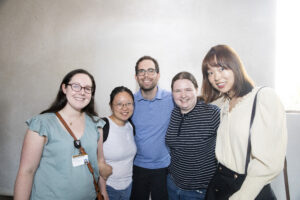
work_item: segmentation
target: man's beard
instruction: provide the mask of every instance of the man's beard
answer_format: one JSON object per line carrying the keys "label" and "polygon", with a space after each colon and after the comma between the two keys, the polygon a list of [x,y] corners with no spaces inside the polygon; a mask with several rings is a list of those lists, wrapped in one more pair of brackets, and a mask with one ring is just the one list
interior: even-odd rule
{"label": "man's beard", "polygon": [[152,86],[148,88],[141,87],[139,88],[145,92],[148,92],[152,90],[157,86],[155,85]]}

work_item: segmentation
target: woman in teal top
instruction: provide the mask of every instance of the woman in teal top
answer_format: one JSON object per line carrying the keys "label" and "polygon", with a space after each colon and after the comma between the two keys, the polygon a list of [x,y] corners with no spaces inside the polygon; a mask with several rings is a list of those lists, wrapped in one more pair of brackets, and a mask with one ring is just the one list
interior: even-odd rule
{"label": "woman in teal top", "polygon": [[88,160],[92,166],[96,180],[99,178],[99,171],[98,164],[104,161],[102,146],[102,133],[103,121],[98,118],[94,108],[95,82],[93,76],[86,71],[81,69],[77,69],[70,72],[65,76],[62,82],[56,99],[49,109],[46,110],[26,122],[29,128],[26,134],[22,150],[20,165],[15,185],[14,196],[15,200],[22,199],[47,199],[51,200],[56,199],[69,200],[67,199],[89,200],[93,200],[97,197],[93,182],[93,178],[86,164],[86,156],[80,155],[79,150],[74,144],[74,140],[55,115],[56,111],[61,115],[83,147],[88,155]]}

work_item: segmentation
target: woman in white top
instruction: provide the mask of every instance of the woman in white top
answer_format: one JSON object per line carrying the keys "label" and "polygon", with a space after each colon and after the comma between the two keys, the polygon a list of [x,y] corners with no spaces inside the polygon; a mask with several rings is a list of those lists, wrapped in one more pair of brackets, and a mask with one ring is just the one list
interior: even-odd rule
{"label": "woman in white top", "polygon": [[129,200],[130,198],[132,181],[132,176],[133,160],[135,156],[136,152],[136,147],[134,139],[133,128],[132,124],[127,120],[132,116],[134,108],[134,98],[132,92],[127,88],[123,86],[114,88],[110,95],[110,104],[112,115],[108,117],[109,126],[109,130],[107,138],[103,144],[104,157],[107,163],[112,166],[113,170],[112,175],[108,178],[106,182],[106,186],[107,194],[110,200]]}
{"label": "woman in white top", "polygon": [[[207,103],[212,102],[217,100],[221,109],[221,120],[217,135],[216,150],[216,156],[220,166],[229,169],[239,174],[248,174],[242,183],[241,187],[230,196],[222,199],[252,200],[256,198],[262,189],[274,179],[283,169],[287,143],[287,133],[285,112],[284,108],[274,90],[270,88],[262,88],[258,93],[257,97],[256,112],[251,130],[251,154],[247,172],[245,173],[245,167],[250,123],[250,119],[254,98],[259,88],[254,86],[253,81],[248,77],[240,59],[233,49],[225,45],[220,45],[212,47],[205,57],[202,64],[203,81],[202,84],[202,95]],[[206,199],[214,199],[209,195]]]}

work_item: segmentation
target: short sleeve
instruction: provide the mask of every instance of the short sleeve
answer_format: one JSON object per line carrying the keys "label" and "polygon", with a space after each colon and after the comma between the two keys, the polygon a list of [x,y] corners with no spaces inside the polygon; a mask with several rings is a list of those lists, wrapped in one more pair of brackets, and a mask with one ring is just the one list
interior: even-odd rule
{"label": "short sleeve", "polygon": [[96,127],[99,128],[103,128],[105,124],[105,121],[100,118],[101,117],[93,116],[93,121],[96,122]]}
{"label": "short sleeve", "polygon": [[47,126],[47,119],[42,115],[38,115],[36,116],[35,116],[30,119],[29,119],[25,122],[30,130],[35,132],[39,134],[40,136],[44,136],[49,137],[49,130]]}
{"label": "short sleeve", "polygon": [[106,122],[99,117],[97,116],[93,116],[93,121],[95,124],[95,126],[97,134],[97,141],[99,140],[100,136],[100,134],[98,128],[103,128],[106,123]]}

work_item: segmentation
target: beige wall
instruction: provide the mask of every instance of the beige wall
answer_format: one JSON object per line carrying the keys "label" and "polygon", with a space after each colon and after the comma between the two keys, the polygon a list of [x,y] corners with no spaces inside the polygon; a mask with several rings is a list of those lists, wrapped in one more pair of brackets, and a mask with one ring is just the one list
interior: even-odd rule
{"label": "beige wall", "polygon": [[144,55],[151,55],[158,59],[161,67],[160,86],[169,90],[171,78],[178,72],[184,70],[192,72],[201,82],[201,63],[204,56],[211,46],[221,43],[228,44],[236,49],[241,56],[249,73],[259,85],[274,86],[274,59],[275,1],[271,0],[226,0],[187,0],[183,1],[163,0],[154,0],[150,1],[140,0],[107,0],[0,0],[0,111],[0,194],[12,194],[14,181],[18,167],[21,148],[26,127],[24,121],[47,107],[53,100],[57,92],[60,81],[67,72],[75,68],[85,68],[95,76],[97,87],[96,95],[97,109],[101,115],[109,115],[108,101],[110,92],[115,86],[124,85],[136,91],[137,87],[134,77],[134,65],[137,59]]}

